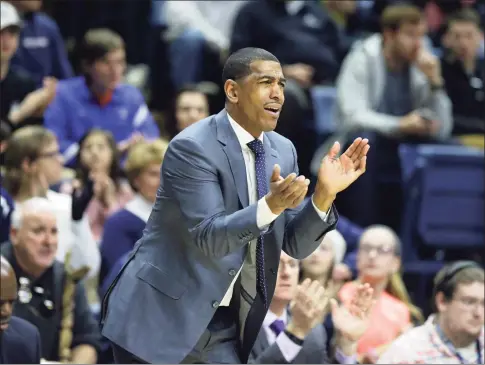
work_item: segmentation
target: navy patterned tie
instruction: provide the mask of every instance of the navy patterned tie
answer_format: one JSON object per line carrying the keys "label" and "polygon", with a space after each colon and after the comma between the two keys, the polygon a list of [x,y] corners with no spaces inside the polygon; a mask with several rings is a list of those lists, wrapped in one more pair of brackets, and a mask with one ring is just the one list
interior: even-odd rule
{"label": "navy patterned tie", "polygon": [[[266,180],[266,176],[265,153],[263,143],[258,138],[246,144],[255,153],[255,162],[256,176],[258,200],[265,196],[268,192],[268,184]],[[263,300],[265,308],[268,308],[264,264],[264,255],[263,236],[260,236],[257,240],[256,255],[257,279],[256,288]]]}

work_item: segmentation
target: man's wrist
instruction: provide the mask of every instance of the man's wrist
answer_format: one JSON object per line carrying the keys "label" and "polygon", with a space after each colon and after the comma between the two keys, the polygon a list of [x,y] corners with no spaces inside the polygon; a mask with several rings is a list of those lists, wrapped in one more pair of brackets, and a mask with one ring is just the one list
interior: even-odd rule
{"label": "man's wrist", "polygon": [[314,193],[312,198],[314,203],[317,208],[321,211],[327,212],[331,207],[336,197],[336,194],[332,194],[325,191],[317,186]]}
{"label": "man's wrist", "polygon": [[304,340],[308,332],[308,331],[305,330],[300,328],[297,326],[295,326],[293,322],[290,322],[286,328],[285,327],[285,331],[289,333],[300,340]]}
{"label": "man's wrist", "polygon": [[278,208],[274,206],[272,198],[271,193],[268,193],[265,197],[265,199],[269,209],[270,209],[273,214],[278,215],[282,214],[284,211],[284,209]]}

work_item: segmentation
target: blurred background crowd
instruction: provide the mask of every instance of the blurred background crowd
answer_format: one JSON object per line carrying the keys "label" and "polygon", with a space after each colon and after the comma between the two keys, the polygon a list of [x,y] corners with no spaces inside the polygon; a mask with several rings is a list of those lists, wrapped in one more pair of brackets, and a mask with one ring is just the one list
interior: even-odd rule
{"label": "blurred background crowd", "polygon": [[[224,108],[224,93],[220,79],[225,59],[231,52],[246,47],[261,47],[273,53],[281,62],[286,77],[285,104],[276,130],[292,141],[298,151],[300,172],[313,180],[319,162],[336,139],[345,147],[356,135],[369,138],[371,146],[365,175],[336,199],[340,218],[336,232],[327,235],[318,251],[301,263],[282,254],[277,287],[268,318],[277,318],[293,300],[298,281],[307,277],[320,280],[329,295],[346,304],[360,281],[373,285],[376,303],[370,317],[371,324],[359,341],[356,358],[363,363],[430,363],[483,362],[484,284],[483,264],[484,232],[484,38],[485,2],[477,0],[306,0],[211,1],[115,0],[2,0],[0,41],[1,195],[0,250],[17,275],[18,295],[12,314],[34,324],[41,335],[41,357],[49,362],[106,363],[112,361],[111,352],[99,332],[100,300],[145,227],[160,181],[160,169],[169,140],[186,127]],[[324,327],[323,351],[331,353],[333,325],[330,311],[299,325],[312,337],[316,327]],[[434,325],[438,316],[440,325],[457,350],[453,352],[445,342],[432,343],[429,339],[441,338]],[[312,363],[322,361],[306,355],[302,352],[285,358],[287,362]],[[279,331],[265,322],[266,346],[277,342]],[[255,350],[254,362],[273,361]],[[10,314],[2,296],[2,319]]]}

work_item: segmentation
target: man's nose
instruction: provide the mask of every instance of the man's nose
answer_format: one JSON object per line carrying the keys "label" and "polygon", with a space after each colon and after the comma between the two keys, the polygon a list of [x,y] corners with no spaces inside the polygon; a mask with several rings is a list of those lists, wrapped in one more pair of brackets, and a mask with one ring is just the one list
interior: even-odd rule
{"label": "man's nose", "polygon": [[282,88],[279,84],[274,84],[271,90],[271,96],[270,94],[271,99],[279,102],[283,102],[282,101],[284,97],[284,92]]}

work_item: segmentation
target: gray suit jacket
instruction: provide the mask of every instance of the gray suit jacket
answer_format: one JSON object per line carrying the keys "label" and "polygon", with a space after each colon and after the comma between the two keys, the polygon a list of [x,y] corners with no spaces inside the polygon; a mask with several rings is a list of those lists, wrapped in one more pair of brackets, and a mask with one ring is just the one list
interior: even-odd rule
{"label": "gray suit jacket", "polygon": [[[330,364],[326,346],[327,340],[327,335],[323,325],[318,325],[309,333],[305,339],[301,350],[291,363],[296,364]],[[276,342],[271,345],[269,344],[265,330],[262,327],[252,349],[249,358],[249,363],[260,364],[284,364],[288,363],[285,358]]]}
{"label": "gray suit jacket", "polygon": [[[105,296],[102,312],[102,335],[146,362],[155,363],[178,363],[190,352],[207,327],[224,295],[246,257],[249,242],[262,234],[256,223],[257,204],[249,204],[245,163],[238,140],[224,111],[197,122],[176,136],[170,143],[161,170],[161,181],[156,200],[142,238],[136,244],[127,262]],[[274,291],[281,249],[297,259],[303,259],[316,249],[325,233],[335,228],[337,221],[336,211],[333,207],[326,223],[321,220],[310,201],[294,210],[288,210],[274,221],[265,233],[264,247],[267,293],[270,301]],[[266,171],[269,181],[274,163],[280,164],[282,176],[298,171],[296,152],[291,142],[275,132],[265,133]],[[245,321],[243,340],[239,352],[242,360],[246,362],[266,313],[262,300],[257,294]]]}

